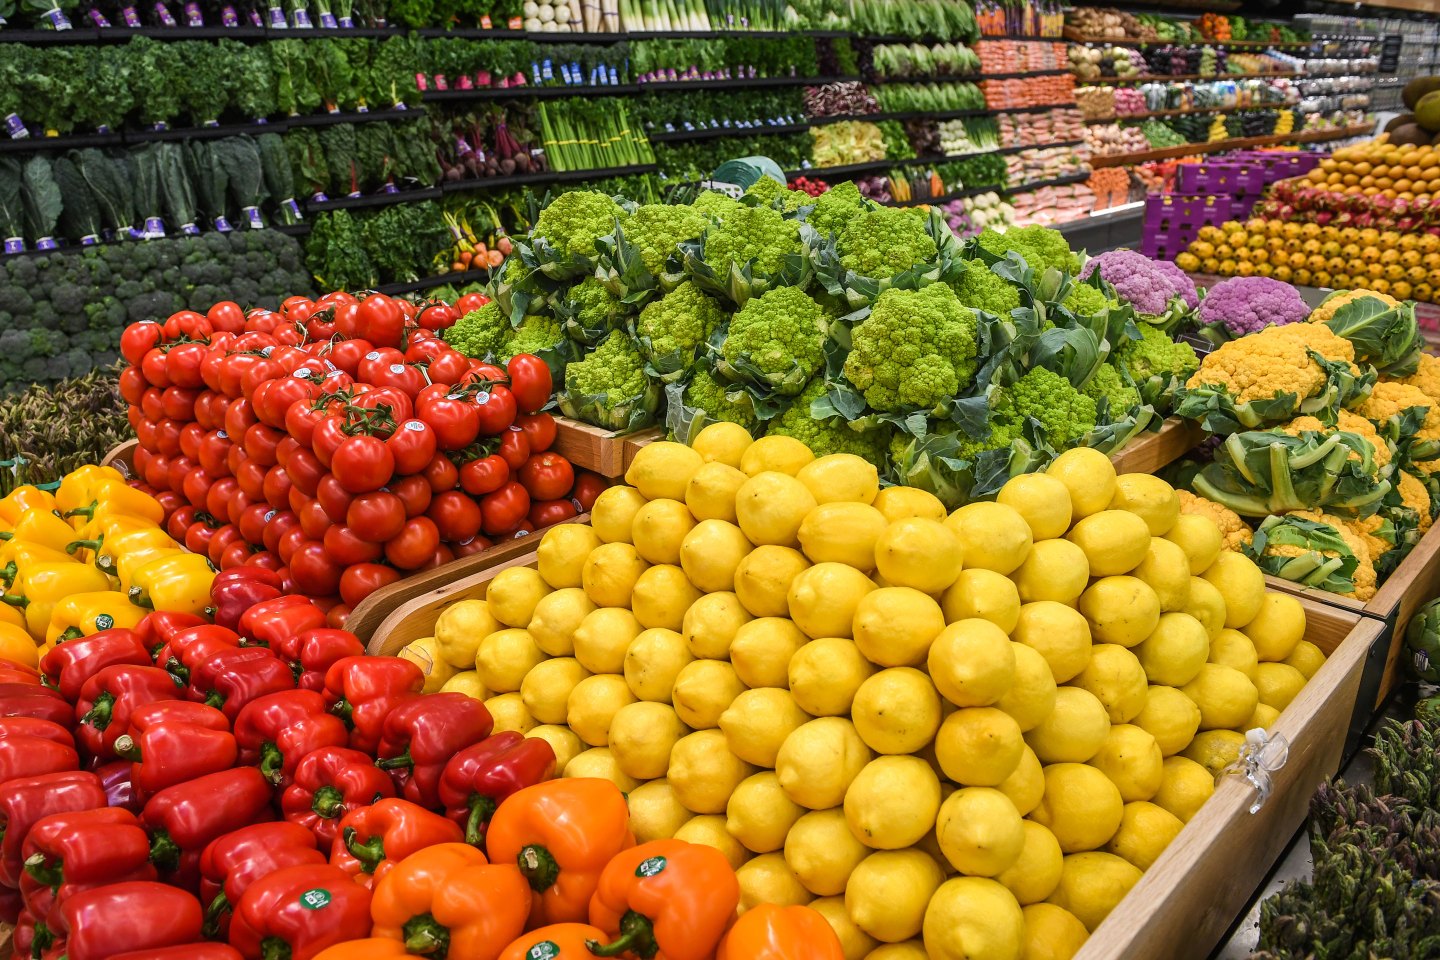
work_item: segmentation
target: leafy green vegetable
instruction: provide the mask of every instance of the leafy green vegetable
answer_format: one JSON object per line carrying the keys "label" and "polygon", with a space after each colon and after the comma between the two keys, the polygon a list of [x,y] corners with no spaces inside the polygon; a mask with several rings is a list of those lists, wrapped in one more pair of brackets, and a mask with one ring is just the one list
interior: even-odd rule
{"label": "leafy green vegetable", "polygon": [[[187,166],[193,175],[199,212],[218,230],[230,230],[226,217],[228,175],[215,152],[218,141],[199,139],[186,142],[189,162]],[[284,163],[288,170],[288,156]]]}
{"label": "leafy green vegetable", "polygon": [[52,238],[64,204],[49,160],[44,155],[32,157],[24,166],[22,199],[26,232],[30,240],[38,246],[53,245]]}
{"label": "leafy green vegetable", "polygon": [[53,162],[53,173],[62,198],[62,209],[60,223],[62,235],[94,243],[101,231],[100,214],[94,195],[73,161],[66,157],[60,157]]}
{"label": "leafy green vegetable", "polygon": [[[260,134],[256,139],[260,151],[265,187],[283,222],[287,224],[299,223],[302,217],[295,199],[295,184],[289,156],[283,138],[275,133]],[[382,124],[372,124],[372,126],[385,126]]]}

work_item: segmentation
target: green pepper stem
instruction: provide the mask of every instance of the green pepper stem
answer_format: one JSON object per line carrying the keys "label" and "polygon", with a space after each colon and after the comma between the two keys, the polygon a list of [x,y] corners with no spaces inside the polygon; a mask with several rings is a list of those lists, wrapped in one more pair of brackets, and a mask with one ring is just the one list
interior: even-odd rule
{"label": "green pepper stem", "polygon": [[414,762],[408,749],[403,753],[391,758],[377,759],[375,765],[382,770],[407,769],[413,769]]}
{"label": "green pepper stem", "polygon": [[231,909],[228,898],[225,893],[221,892],[213,899],[207,907],[204,915],[203,932],[208,937],[213,938],[219,935],[221,917]]}
{"label": "green pepper stem", "polygon": [[151,862],[163,872],[172,871],[178,867],[181,854],[181,849],[164,829],[156,831],[152,839],[150,858]]}
{"label": "green pepper stem", "polygon": [[468,799],[468,804],[470,811],[465,828],[465,843],[479,847],[483,843],[487,826],[497,807],[495,799],[478,793],[472,793]]}
{"label": "green pepper stem", "polygon": [[117,738],[112,748],[116,755],[133,763],[142,761],[143,757],[140,749],[133,737],[127,734]]}
{"label": "green pepper stem", "polygon": [[264,741],[261,746],[260,752],[261,758],[258,766],[260,771],[272,785],[278,786],[284,778],[284,755],[274,741]]}
{"label": "green pepper stem", "polygon": [[146,590],[137,585],[131,587],[127,593],[127,597],[132,604],[147,609],[153,609],[153,604]]}
{"label": "green pepper stem", "polygon": [[261,941],[261,960],[291,960],[292,950],[289,944],[279,937],[270,936]]}
{"label": "green pepper stem", "polygon": [[69,518],[75,516],[83,516],[87,519],[93,519],[94,514],[99,505],[99,500],[92,501],[90,505],[83,507],[78,507],[63,514],[63,518]]}
{"label": "green pepper stem", "polygon": [[24,861],[25,872],[38,882],[56,891],[64,881],[63,867],[59,862],[52,862],[42,853],[35,853]]}
{"label": "green pepper stem", "polygon": [[347,729],[354,730],[353,711],[353,706],[347,700],[342,698],[335,703],[330,709],[330,713],[340,718],[346,725]]}
{"label": "green pepper stem", "polygon": [[23,608],[27,608],[30,602],[27,597],[5,593],[0,593],[0,601],[8,605]]}
{"label": "green pepper stem", "polygon": [[82,539],[71,542],[66,545],[65,550],[67,553],[72,555],[81,549],[98,550],[103,546],[103,538],[98,539]]}
{"label": "green pepper stem", "polygon": [[57,644],[66,642],[80,638],[84,636],[83,630],[77,626],[72,626],[63,631],[56,639]]}
{"label": "green pepper stem", "polygon": [[54,942],[54,935],[45,922],[41,921],[35,924],[33,936],[31,954],[32,960],[39,960]]}
{"label": "green pepper stem", "polygon": [[522,848],[517,856],[517,864],[534,891],[542,894],[556,883],[560,872],[559,866],[551,853],[541,845],[531,844]]}
{"label": "green pepper stem", "polygon": [[113,718],[114,695],[106,691],[99,694],[94,701],[91,709],[80,718],[80,723],[90,725],[102,733],[109,725]]}
{"label": "green pepper stem", "polygon": [[586,945],[590,952],[598,957],[616,957],[628,951],[645,960],[649,960],[658,953],[658,945],[654,937],[653,924],[649,919],[630,909],[623,915],[620,926],[620,937],[608,944],[602,944],[594,940],[587,941]]}
{"label": "green pepper stem", "polygon": [[450,931],[430,913],[424,913],[413,917],[403,925],[402,932],[405,937],[405,948],[408,953],[442,960],[447,956],[450,945]]}
{"label": "green pepper stem", "polygon": [[378,835],[363,843],[358,842],[358,831],[352,827],[347,827],[343,833],[342,838],[350,854],[360,861],[362,871],[366,873],[373,873],[385,857],[383,838]]}
{"label": "green pepper stem", "polygon": [[218,709],[222,708],[227,699],[219,690],[212,690],[206,697],[203,702],[208,706]]}
{"label": "green pepper stem", "polygon": [[344,807],[344,797],[342,792],[333,786],[325,785],[315,791],[311,808],[318,816],[328,819],[334,819],[340,815]]}

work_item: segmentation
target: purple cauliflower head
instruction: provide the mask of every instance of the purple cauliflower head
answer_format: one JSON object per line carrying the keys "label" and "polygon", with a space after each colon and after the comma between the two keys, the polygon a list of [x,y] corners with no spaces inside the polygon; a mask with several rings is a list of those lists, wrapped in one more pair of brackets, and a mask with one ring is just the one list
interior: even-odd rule
{"label": "purple cauliflower head", "polygon": [[1223,324],[1230,336],[1236,338],[1259,331],[1267,326],[1302,322],[1310,315],[1310,308],[1292,285],[1271,278],[1250,276],[1228,278],[1211,288],[1200,306],[1198,319],[1206,325]]}
{"label": "purple cauliflower head", "polygon": [[1120,298],[1128,302],[1141,314],[1158,315],[1166,313],[1173,299],[1180,298],[1189,307],[1194,308],[1200,301],[1190,278],[1172,264],[1153,260],[1135,251],[1127,250],[1112,250],[1088,260],[1081,271],[1081,279],[1087,278],[1097,269],[1105,281],[1113,287]]}

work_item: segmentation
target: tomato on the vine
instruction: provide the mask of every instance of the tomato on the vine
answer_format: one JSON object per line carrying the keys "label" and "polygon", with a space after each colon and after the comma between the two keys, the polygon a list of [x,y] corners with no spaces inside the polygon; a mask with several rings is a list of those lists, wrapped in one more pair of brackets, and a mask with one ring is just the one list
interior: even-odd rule
{"label": "tomato on the vine", "polygon": [[475,496],[479,496],[495,492],[505,485],[510,479],[511,471],[507,462],[497,453],[465,462],[459,469],[459,485],[465,492]]}
{"label": "tomato on the vine", "polygon": [[327,473],[320,478],[317,484],[315,496],[330,517],[341,521],[346,515],[350,505],[355,499],[355,495],[346,490],[337,478],[332,474]]}
{"label": "tomato on the vine", "polygon": [[338,590],[342,569],[328,553],[323,543],[309,540],[294,549],[288,565],[296,587],[302,593],[313,596],[329,596]]}
{"label": "tomato on the vine", "polygon": [[437,440],[433,428],[423,420],[414,418],[402,422],[385,443],[393,455],[396,474],[407,475],[419,473],[427,467],[437,452]]}
{"label": "tomato on the vine", "polygon": [[388,491],[374,491],[356,496],[349,504],[343,518],[344,524],[359,537],[374,543],[383,543],[392,539],[400,534],[408,518],[405,503],[400,496]]}
{"label": "tomato on the vine", "polygon": [[395,474],[394,458],[385,442],[377,437],[362,434],[349,437],[340,443],[331,458],[331,470],[346,490],[356,493],[374,491],[385,485]]}
{"label": "tomato on the vine", "polygon": [[299,530],[299,519],[286,508],[277,508],[275,512],[266,523],[262,532],[262,542],[267,551],[279,555],[279,545],[284,536],[294,530]]}
{"label": "tomato on the vine", "polygon": [[608,487],[606,481],[597,474],[582,469],[577,475],[574,487],[570,493],[571,498],[580,512],[589,512],[598,496]]}
{"label": "tomato on the vine", "polygon": [[339,591],[344,604],[352,608],[357,605],[372,593],[401,579],[402,574],[394,568],[380,564],[366,562],[347,567],[341,577],[339,585]]}
{"label": "tomato on the vine", "polygon": [[518,354],[510,359],[507,364],[511,390],[520,411],[527,413],[537,413],[549,402],[553,387],[552,374],[544,361],[531,354]]}
{"label": "tomato on the vine", "polygon": [[366,355],[374,351],[374,345],[364,339],[348,339],[332,344],[327,359],[341,370],[352,376],[356,376],[360,364]]}
{"label": "tomato on the vine", "polygon": [[457,309],[441,301],[432,301],[420,309],[416,318],[417,322],[421,328],[434,331],[444,330],[453,325],[458,319],[460,315]]}
{"label": "tomato on the vine", "polygon": [[379,346],[398,347],[402,338],[404,323],[404,315],[399,305],[392,299],[382,294],[372,294],[361,301],[357,310],[356,323],[360,336]]}
{"label": "tomato on the vine", "polygon": [[458,491],[448,491],[435,496],[425,515],[435,523],[442,541],[457,542],[467,540],[479,533],[483,521],[480,506],[470,497]]}
{"label": "tomato on the vine", "polygon": [[480,415],[478,407],[463,393],[424,396],[418,403],[416,412],[419,418],[431,426],[434,432],[439,450],[459,450],[473,442],[480,433]]}
{"label": "tomato on the vine", "polygon": [[388,492],[392,493],[402,501],[407,519],[424,513],[432,500],[434,493],[429,482],[422,473],[397,479],[388,485]]}
{"label": "tomato on the vine", "polygon": [[166,357],[166,373],[173,385],[197,390],[205,385],[201,372],[201,366],[209,351],[207,345],[197,342],[177,344],[169,348]]}
{"label": "tomato on the vine", "polygon": [[482,528],[487,535],[494,535],[508,532],[516,528],[526,518],[530,505],[530,496],[521,483],[510,481],[495,492],[484,496],[480,502],[483,521]]}
{"label": "tomato on the vine", "polygon": [[463,295],[456,300],[455,309],[458,315],[462,317],[467,314],[479,309],[491,301],[485,294],[477,292]]}
{"label": "tomato on the vine", "polygon": [[577,512],[573,502],[569,500],[558,499],[532,502],[528,515],[529,522],[537,529],[553,525],[577,516]]}
{"label": "tomato on the vine", "polygon": [[557,426],[554,418],[550,413],[542,412],[541,413],[516,415],[515,425],[524,431],[529,442],[529,449],[532,454],[548,451],[554,443],[557,435]]}
{"label": "tomato on the vine", "polygon": [[342,524],[334,524],[325,530],[323,536],[323,545],[334,561],[342,567],[373,562],[383,556],[383,545],[362,538],[351,528]]}
{"label": "tomato on the vine", "polygon": [[226,332],[237,333],[243,332],[245,328],[245,319],[244,312],[238,304],[232,301],[220,301],[210,307],[206,314],[213,330]]}
{"label": "tomato on the vine", "polygon": [[519,427],[511,426],[501,434],[499,446],[497,452],[505,461],[512,471],[518,471],[527,461],[531,454],[528,438],[524,431]]}
{"label": "tomato on the vine", "polygon": [[120,351],[127,364],[138,368],[149,350],[159,345],[164,338],[163,325],[152,320],[144,320],[139,322],[130,324],[123,331],[120,338]]}
{"label": "tomato on the vine", "polygon": [[508,388],[502,385],[497,385],[475,394],[475,403],[479,412],[479,435],[488,437],[499,435],[513,425],[517,412],[515,397]]}
{"label": "tomato on the vine", "polygon": [[574,485],[574,474],[572,466],[568,460],[558,454],[548,452],[530,456],[519,471],[519,479],[534,500],[559,500],[567,495]]}
{"label": "tomato on the vine", "polygon": [[442,492],[456,487],[459,482],[458,469],[450,459],[442,454],[438,454],[425,469],[422,475],[428,483],[433,492]]}
{"label": "tomato on the vine", "polygon": [[385,544],[385,557],[397,567],[403,570],[417,570],[432,558],[439,544],[439,534],[435,523],[425,515],[408,519],[400,533]]}
{"label": "tomato on the vine", "polygon": [[307,297],[301,296],[292,296],[284,300],[281,305],[281,312],[285,320],[303,322],[316,310],[316,304]]}

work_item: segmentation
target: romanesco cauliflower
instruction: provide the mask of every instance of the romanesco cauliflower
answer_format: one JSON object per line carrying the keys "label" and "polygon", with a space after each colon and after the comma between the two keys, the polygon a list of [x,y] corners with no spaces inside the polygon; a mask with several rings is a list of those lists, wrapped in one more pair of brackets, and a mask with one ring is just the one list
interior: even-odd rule
{"label": "romanesco cauliflower", "polygon": [[659,399],[659,385],[646,374],[644,362],[633,342],[623,331],[614,331],[605,338],[596,349],[580,360],[567,366],[564,378],[565,390],[559,397],[561,409],[569,416],[610,429],[621,430],[637,429],[652,422]]}
{"label": "romanesco cauliflower", "polygon": [[991,422],[1008,425],[1013,431],[1012,438],[1020,436],[1020,428],[1027,417],[1038,421],[1050,446],[1060,449],[1079,439],[1097,425],[1096,403],[1092,398],[1075,389],[1068,379],[1045,368],[1037,367],[1029,371],[1015,383],[998,391],[996,396],[992,396]]}
{"label": "romanesco cauliflower", "polygon": [[840,262],[844,268],[864,277],[885,278],[894,276],[914,266],[934,259],[938,251],[936,243],[927,230],[927,221],[907,209],[882,207],[861,213],[849,219],[839,236]]}
{"label": "romanesco cauliflower", "polygon": [[623,225],[625,240],[636,249],[641,261],[650,272],[657,275],[663,271],[667,258],[675,254],[680,243],[700,238],[711,224],[703,212],[693,207],[658,204],[646,204],[637,208]]}
{"label": "romanesco cauliflower", "polygon": [[1114,301],[1110,300],[1097,288],[1085,283],[1075,283],[1063,302],[1063,306],[1078,317],[1089,317],[1100,313],[1116,305]]}
{"label": "romanesco cauliflower", "polygon": [[510,324],[493,301],[464,315],[442,333],[443,339],[457,350],[469,357],[484,360],[500,354],[513,334]]}
{"label": "romanesco cauliflower", "polygon": [[862,433],[851,429],[841,417],[817,419],[811,415],[811,404],[825,395],[828,387],[823,377],[815,377],[788,408],[769,422],[768,435],[789,436],[804,442],[818,457],[838,453],[853,454],[878,465],[882,464],[889,441],[890,431],[888,425]]}
{"label": "romanesco cauliflower", "polygon": [[1114,361],[1126,368],[1135,382],[1142,383],[1152,377],[1168,379],[1172,377],[1185,378],[1196,372],[1200,362],[1192,345],[1184,341],[1174,341],[1157,327],[1149,324],[1140,324],[1141,339],[1136,340],[1123,336],[1113,355]]}
{"label": "romanesco cauliflower", "polygon": [[566,329],[571,338],[580,342],[593,343],[608,330],[619,327],[630,309],[609,291],[603,283],[592,275],[568,289],[569,303],[562,306],[568,309]]}
{"label": "romanesco cauliflower", "polygon": [[974,313],[962,305],[952,290],[945,284],[933,284],[917,290],[889,289],[879,296],[869,316],[852,330],[852,351],[844,364],[844,376],[863,394],[867,403],[878,412],[891,412],[908,407],[932,409],[953,398],[975,378],[978,323]]}
{"label": "romanesco cauliflower", "polygon": [[1007,252],[1013,251],[1019,254],[1031,268],[1039,273],[1052,266],[1073,275],[1080,269],[1079,259],[1070,249],[1068,242],[1060,231],[1037,225],[1018,228],[1012,227],[1001,233],[989,228],[981,232],[978,237],[979,245],[989,253],[1004,258]]}
{"label": "romanesco cauliflower", "polygon": [[1113,365],[1107,363],[1099,366],[1095,373],[1083,388],[1083,393],[1098,404],[1102,396],[1108,400],[1108,416],[1112,421],[1121,417],[1128,411],[1142,402],[1137,389],[1125,382],[1119,370]]}
{"label": "romanesco cauliflower", "polygon": [[765,206],[773,206],[779,200],[782,212],[793,213],[803,206],[813,204],[815,199],[803,191],[789,189],[783,184],[769,176],[761,176],[746,192],[746,196],[760,200]]}
{"label": "romanesco cauliflower", "polygon": [[814,207],[807,217],[807,221],[823,236],[833,233],[838,234],[853,217],[869,207],[854,183],[848,181],[831,188],[816,199]]}
{"label": "romanesco cauliflower", "polygon": [[969,261],[963,276],[953,286],[959,300],[965,306],[1001,317],[1008,317],[1012,311],[1020,306],[1020,296],[1018,288],[992,271],[981,261]]}
{"label": "romanesco cauliflower", "polygon": [[753,259],[755,269],[763,273],[776,273],[783,269],[787,256],[801,252],[799,222],[785,218],[780,212],[766,207],[741,207],[726,214],[722,222],[707,233],[705,245],[705,260],[718,270],[728,269],[728,263],[742,266]]}
{"label": "romanesco cauliflower", "polygon": [[732,379],[747,381],[760,388],[768,387],[785,396],[796,396],[823,363],[827,318],[819,304],[796,287],[777,287],[749,300],[732,318],[721,352],[721,373]]}
{"label": "romanesco cauliflower", "polygon": [[715,300],[705,295],[689,280],[664,296],[645,305],[637,319],[635,331],[640,351],[655,365],[665,368],[662,372],[680,374],[692,365],[695,352],[724,321],[725,315]]}
{"label": "romanesco cauliflower", "polygon": [[559,321],[552,314],[540,315],[532,314],[524,317],[502,349],[499,355],[501,359],[507,361],[514,356],[523,353],[538,354],[551,349],[566,339]]}
{"label": "romanesco cauliflower", "polygon": [[744,207],[739,201],[725,193],[707,190],[700,193],[691,205],[691,209],[715,220],[719,220]]}
{"label": "romanesco cauliflower", "polygon": [[596,240],[613,232],[617,221],[624,223],[626,212],[607,195],[593,191],[570,191],[562,194],[543,210],[537,220],[533,232],[534,236],[545,239],[558,250],[570,256],[581,257],[593,257],[596,253]]}
{"label": "romanesco cauliflower", "polygon": [[686,406],[697,408],[710,420],[726,421],[738,424],[755,436],[760,430],[760,421],[754,414],[753,406],[747,403],[733,403],[726,396],[728,385],[716,379],[706,368],[696,368],[690,380],[685,386],[682,399]]}
{"label": "romanesco cauliflower", "polygon": [[1240,552],[1253,541],[1253,532],[1237,513],[1220,504],[1182,489],[1176,489],[1181,513],[1204,517],[1213,521],[1219,529],[1222,539],[1222,548],[1234,552]]}

